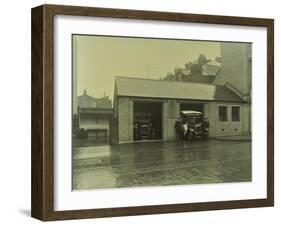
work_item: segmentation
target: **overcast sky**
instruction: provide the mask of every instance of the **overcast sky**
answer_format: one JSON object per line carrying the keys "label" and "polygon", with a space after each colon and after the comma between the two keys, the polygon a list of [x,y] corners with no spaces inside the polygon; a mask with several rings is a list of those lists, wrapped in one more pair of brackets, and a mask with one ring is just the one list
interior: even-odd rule
{"label": "overcast sky", "polygon": [[115,76],[124,76],[157,79],[164,76],[169,72],[174,72],[174,67],[184,67],[184,64],[194,60],[201,54],[205,54],[208,59],[213,59],[220,55],[219,42],[214,42],[192,41],[138,38],[126,38],[98,36],[86,36],[76,35],[72,37],[77,46],[77,62],[73,62],[77,68],[77,96],[81,95],[86,88],[88,94],[95,97],[100,97],[106,94],[112,99],[113,95]]}

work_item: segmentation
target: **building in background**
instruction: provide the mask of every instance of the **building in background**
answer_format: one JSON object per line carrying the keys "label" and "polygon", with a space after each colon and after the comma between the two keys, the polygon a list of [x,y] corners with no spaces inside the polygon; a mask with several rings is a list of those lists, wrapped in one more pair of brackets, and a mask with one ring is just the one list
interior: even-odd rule
{"label": "building in background", "polygon": [[249,104],[249,128],[251,133],[251,107],[252,77],[252,62],[251,43],[241,43],[223,42],[219,45],[221,45],[221,71],[218,75],[213,82],[213,84],[218,85],[225,85]]}
{"label": "building in background", "polygon": [[105,143],[109,143],[110,139],[110,125],[113,112],[112,108],[88,108],[82,107],[84,108],[78,108],[78,117],[79,125],[80,137],[83,138],[87,138],[96,143],[94,144]]}
{"label": "building in background", "polygon": [[123,77],[116,77],[114,103],[114,114],[117,120],[118,132],[118,143],[134,141],[134,127],[136,116],[140,114],[146,115],[150,115],[151,122],[155,130],[155,138],[158,140],[176,140],[175,128],[175,124],[181,110],[192,110],[201,111],[208,120],[210,124],[209,133],[210,137],[237,135],[249,133],[249,106],[247,102],[226,86],[209,84],[185,82],[174,82],[159,80],[142,79]]}
{"label": "building in background", "polygon": [[78,108],[112,108],[112,102],[109,98],[109,96],[106,96],[104,93],[104,96],[100,98],[96,98],[89,95],[88,95],[86,90],[84,90],[83,94],[77,97],[77,104]]}
{"label": "building in background", "polygon": [[174,81],[189,82],[206,83],[211,84],[219,74],[220,72],[221,66],[220,57],[218,57],[214,60],[207,59],[204,54],[200,54],[198,58],[194,62],[190,62],[185,64],[184,68],[180,67],[176,67],[174,71],[174,73],[169,73],[163,78],[161,78],[161,80]]}
{"label": "building in background", "polygon": [[82,95],[77,97],[76,105],[78,110],[73,124],[76,129],[74,133],[81,137],[87,137],[93,140],[107,142],[112,141],[113,143],[132,142],[136,140],[134,134],[134,128],[137,120],[149,120],[153,127],[155,140],[175,140],[176,136],[175,131],[175,123],[180,114],[180,111],[187,110],[193,110],[202,112],[205,118],[208,118],[210,123],[209,136],[212,137],[251,134],[251,44],[245,43],[221,43],[221,56],[213,60],[209,60],[202,53],[196,61],[185,64],[184,68],[176,67],[174,73],[168,73],[166,77],[158,80],[124,77],[116,77],[115,82],[114,101],[112,109],[112,101],[105,95],[99,98],[88,95],[85,89]]}
{"label": "building in background", "polygon": [[92,141],[96,144],[103,143],[108,143],[110,140],[110,128],[112,116],[113,115],[112,102],[109,97],[104,94],[104,96],[100,98],[96,98],[88,95],[86,90],[84,90],[83,94],[77,97],[77,103],[78,109],[77,107],[76,134],[77,138],[87,139]]}
{"label": "building in background", "polygon": [[241,43],[223,42],[219,45],[221,45],[221,72],[216,78],[212,84],[223,85],[227,82],[241,92],[244,96],[248,98],[251,94],[251,44],[245,43]]}

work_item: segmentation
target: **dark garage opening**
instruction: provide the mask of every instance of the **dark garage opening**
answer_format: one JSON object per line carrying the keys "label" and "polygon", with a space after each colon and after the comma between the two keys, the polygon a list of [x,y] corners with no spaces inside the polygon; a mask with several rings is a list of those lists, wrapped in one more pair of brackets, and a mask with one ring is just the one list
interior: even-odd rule
{"label": "dark garage opening", "polygon": [[189,110],[198,111],[203,113],[204,115],[204,105],[202,104],[193,104],[181,103],[180,106],[180,111]]}
{"label": "dark garage opening", "polygon": [[134,140],[157,140],[162,139],[162,103],[154,102],[134,102]]}

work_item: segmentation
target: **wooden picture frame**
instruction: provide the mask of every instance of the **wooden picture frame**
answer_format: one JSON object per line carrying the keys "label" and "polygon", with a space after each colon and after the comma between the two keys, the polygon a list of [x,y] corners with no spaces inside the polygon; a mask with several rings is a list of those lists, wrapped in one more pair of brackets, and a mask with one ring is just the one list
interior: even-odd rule
{"label": "wooden picture frame", "polygon": [[[120,9],[98,8],[55,5],[43,5],[32,9],[32,118],[32,188],[31,213],[32,217],[45,221],[56,220],[91,218],[153,214],[228,209],[274,206],[274,20],[270,19],[237,17],[191,14],[145,11]],[[116,18],[176,22],[202,23],[209,24],[251,26],[267,28],[267,161],[267,198],[261,199],[191,203],[183,203],[164,205],[142,206],[114,208],[82,209],[63,211],[54,211],[54,144],[53,140],[54,124],[54,23],[54,15],[86,16],[91,17]]]}

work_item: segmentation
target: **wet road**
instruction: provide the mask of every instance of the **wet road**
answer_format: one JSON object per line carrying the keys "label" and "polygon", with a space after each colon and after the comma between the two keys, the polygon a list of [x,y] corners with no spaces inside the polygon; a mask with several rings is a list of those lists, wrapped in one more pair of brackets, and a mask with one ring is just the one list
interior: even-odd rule
{"label": "wet road", "polygon": [[251,141],[223,141],[213,140],[203,141],[199,140],[188,143],[180,141],[174,142],[159,142],[149,143],[127,144],[109,146],[75,147],[73,151],[73,189],[91,189],[152,186],[190,184],[214,183],[229,182],[242,182],[251,181]]}

